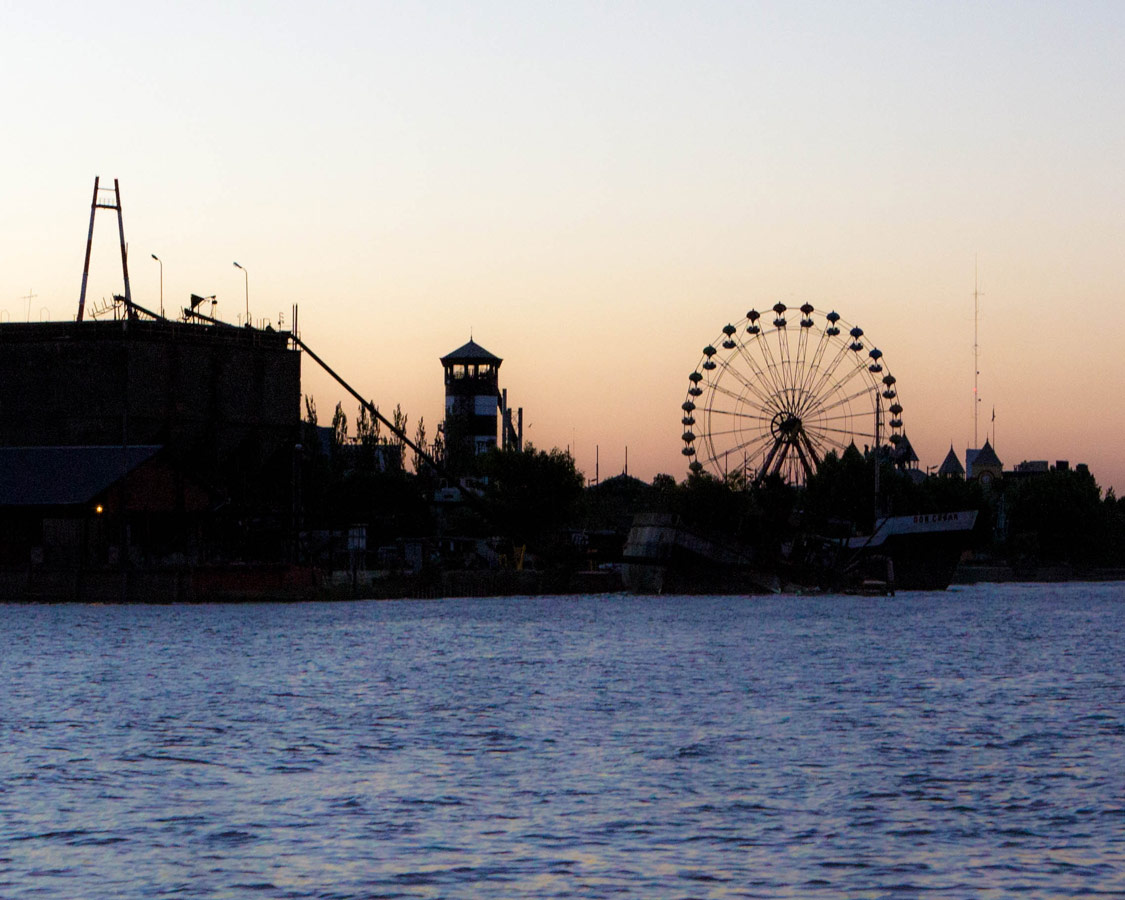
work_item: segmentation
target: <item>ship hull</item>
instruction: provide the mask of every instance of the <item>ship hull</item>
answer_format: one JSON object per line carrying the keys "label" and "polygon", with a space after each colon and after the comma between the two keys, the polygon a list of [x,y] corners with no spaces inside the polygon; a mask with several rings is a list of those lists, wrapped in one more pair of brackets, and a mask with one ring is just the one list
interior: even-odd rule
{"label": "ship hull", "polygon": [[736,543],[705,536],[684,527],[668,516],[646,514],[635,518],[622,553],[622,580],[626,589],[635,593],[696,594],[743,594],[776,592],[781,587],[777,576],[760,568],[751,549]]}
{"label": "ship hull", "polygon": [[883,518],[872,535],[840,540],[811,537],[798,544],[804,549],[798,554],[767,561],[758,559],[752,548],[699,534],[683,527],[670,516],[645,515],[636,517],[623,550],[623,580],[626,588],[637,593],[744,594],[775,592],[784,586],[799,590],[811,588],[829,591],[865,590],[878,583],[887,594],[898,590],[945,590],[949,585],[976,521],[976,510],[947,513]]}
{"label": "ship hull", "polygon": [[978,511],[970,510],[933,514],[925,514],[883,518],[871,536],[850,539],[846,543],[840,568],[846,584],[856,575],[879,568],[880,562],[889,561],[890,582],[894,590],[945,590],[951,583],[963,552],[967,549]]}

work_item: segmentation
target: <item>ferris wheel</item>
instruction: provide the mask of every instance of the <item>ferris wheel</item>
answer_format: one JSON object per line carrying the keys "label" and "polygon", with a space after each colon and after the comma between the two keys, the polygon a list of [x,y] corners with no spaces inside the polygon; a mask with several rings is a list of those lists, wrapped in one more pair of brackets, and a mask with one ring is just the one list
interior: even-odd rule
{"label": "ferris wheel", "polygon": [[887,369],[881,350],[869,344],[863,330],[844,321],[837,312],[820,313],[807,303],[794,310],[779,302],[772,307],[773,318],[752,308],[738,325],[727,324],[713,343],[706,346],[695,370],[690,374],[687,395],[682,407],[683,451],[695,473],[705,469],[720,477],[739,471],[755,483],[774,473],[790,484],[803,484],[830,451],[842,454],[850,444],[873,449],[887,443],[897,448],[904,438],[896,380]]}

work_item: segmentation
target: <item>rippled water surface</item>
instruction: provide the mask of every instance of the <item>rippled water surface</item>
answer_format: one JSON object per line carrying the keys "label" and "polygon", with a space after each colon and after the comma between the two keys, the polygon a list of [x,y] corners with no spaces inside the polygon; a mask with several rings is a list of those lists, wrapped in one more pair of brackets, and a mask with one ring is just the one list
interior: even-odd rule
{"label": "rippled water surface", "polygon": [[0,897],[364,898],[369,897],[915,897],[1085,896],[1125,892],[1125,585],[993,586],[891,598],[640,598],[619,596],[297,605],[171,606],[0,605]]}

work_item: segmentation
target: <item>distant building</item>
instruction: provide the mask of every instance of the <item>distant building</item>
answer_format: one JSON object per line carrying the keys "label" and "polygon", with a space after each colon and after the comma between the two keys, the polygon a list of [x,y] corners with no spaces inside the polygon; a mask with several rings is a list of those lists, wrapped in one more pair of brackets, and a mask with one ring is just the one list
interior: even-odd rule
{"label": "distant building", "polygon": [[[1068,472],[1072,470],[1068,460],[1056,460],[1052,467],[1047,460],[1025,460],[1018,464],[1009,472],[1004,474],[1017,479],[1026,479],[1046,475],[1052,472]],[[1088,464],[1082,463],[1076,463],[1073,469],[1076,473],[1089,474]]]}
{"label": "distant building", "polygon": [[969,480],[976,480],[986,486],[1002,478],[1003,470],[1002,463],[987,439],[980,449],[967,449],[966,454],[966,475]]}
{"label": "distant building", "polygon": [[0,446],[107,446],[160,445],[173,460],[204,475],[208,481],[238,487],[245,478],[261,478],[263,467],[276,466],[268,475],[288,486],[300,421],[300,352],[290,347],[288,332],[135,319],[119,321],[0,323]]}
{"label": "distant building", "polygon": [[[111,446],[0,447],[0,562],[0,567],[74,567],[104,564],[111,555],[130,554],[133,563],[147,562],[152,555],[185,554],[199,549],[193,537],[202,527],[207,513],[219,498],[169,465],[159,446],[143,445],[125,447]],[[121,540],[122,511],[126,511],[134,536],[127,546]]]}
{"label": "distant building", "polygon": [[[88,553],[98,545],[95,535],[116,532],[116,542],[153,560],[204,547],[210,557],[279,559],[290,553],[294,505],[294,464],[300,424],[300,352],[291,346],[287,332],[130,318],[118,321],[0,323],[0,447],[4,448],[5,477],[0,488],[0,533],[14,523],[25,531],[38,559],[60,544],[58,520],[67,519],[66,534],[89,535]],[[204,507],[212,512],[202,520],[197,515]]]}

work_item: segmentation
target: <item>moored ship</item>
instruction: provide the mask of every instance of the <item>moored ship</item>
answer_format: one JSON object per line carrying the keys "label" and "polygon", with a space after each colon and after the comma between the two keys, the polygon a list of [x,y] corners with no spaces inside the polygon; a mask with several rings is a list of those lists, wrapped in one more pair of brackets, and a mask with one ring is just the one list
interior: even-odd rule
{"label": "moored ship", "polygon": [[676,593],[761,593],[792,588],[849,591],[877,583],[888,593],[897,590],[943,590],[948,588],[977,518],[976,509],[951,512],[882,517],[870,535],[833,538],[806,534],[787,546],[779,559],[764,559],[752,547],[701,534],[680,524],[671,516],[638,516],[633,523],[623,553],[625,587],[636,592]]}

